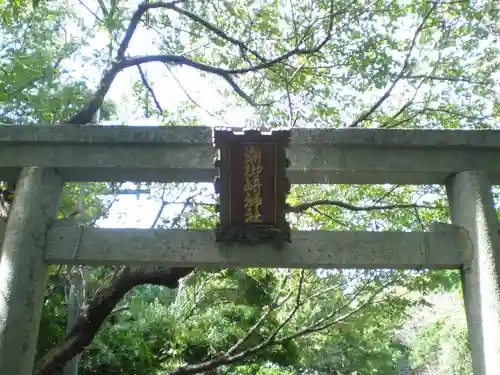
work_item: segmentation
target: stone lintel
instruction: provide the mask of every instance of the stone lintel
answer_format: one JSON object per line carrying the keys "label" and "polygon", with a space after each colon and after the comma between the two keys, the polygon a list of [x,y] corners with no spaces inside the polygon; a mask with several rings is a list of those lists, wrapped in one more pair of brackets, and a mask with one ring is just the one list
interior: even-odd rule
{"label": "stone lintel", "polygon": [[[88,125],[82,126],[52,125],[42,126],[24,125],[20,126],[2,125],[0,129],[0,176],[4,179],[17,178],[21,167],[35,165],[45,167],[55,167],[66,181],[143,181],[166,182],[212,182],[217,173],[213,165],[215,154],[212,136],[212,128],[175,126],[154,127],[138,126],[102,126]],[[487,130],[473,131],[453,130],[359,129],[303,129],[292,129],[291,144],[286,153],[292,164],[286,173],[292,184],[326,183],[335,184],[442,184],[451,173],[470,170],[483,170],[494,185],[500,183],[500,131]]]}

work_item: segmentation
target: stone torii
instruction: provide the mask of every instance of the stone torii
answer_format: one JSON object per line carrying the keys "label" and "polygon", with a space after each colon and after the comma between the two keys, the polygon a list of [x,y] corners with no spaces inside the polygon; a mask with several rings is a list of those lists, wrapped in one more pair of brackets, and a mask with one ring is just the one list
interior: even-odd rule
{"label": "stone torii", "polygon": [[47,274],[48,264],[79,264],[110,265],[167,263],[173,266],[340,268],[457,268],[461,270],[474,373],[478,375],[500,375],[500,241],[499,226],[490,184],[500,184],[500,131],[329,129],[293,129],[288,155],[291,163],[286,175],[292,184],[326,183],[331,184],[445,184],[448,195],[452,224],[436,224],[431,232],[292,232],[292,242],[279,251],[266,243],[247,250],[248,244],[231,245],[215,242],[213,231],[192,230],[80,228],[61,224],[56,218],[63,181],[212,182],[217,173],[213,163],[215,152],[212,140],[212,129],[204,127],[174,127],[76,126],[0,126],[0,181],[18,180],[15,199],[7,223],[0,223],[1,256],[0,261],[0,372],[7,375],[31,375]]}

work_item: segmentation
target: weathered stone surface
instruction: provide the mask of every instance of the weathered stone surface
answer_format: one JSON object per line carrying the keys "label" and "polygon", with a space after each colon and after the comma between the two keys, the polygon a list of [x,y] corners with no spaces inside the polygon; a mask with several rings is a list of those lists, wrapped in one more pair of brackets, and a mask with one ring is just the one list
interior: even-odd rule
{"label": "weathered stone surface", "polygon": [[300,232],[295,230],[292,234],[293,242],[280,250],[275,249],[272,244],[262,245],[256,247],[237,243],[226,244],[214,242],[214,232],[206,230],[99,229],[95,228],[86,229],[64,226],[55,226],[49,232],[46,259],[50,263],[110,265],[115,264],[133,264],[137,265],[156,264],[163,262],[168,266],[231,267],[281,267],[304,268],[457,268],[470,260],[470,244],[467,240],[467,234],[459,228],[451,225],[440,225],[430,233],[421,232],[409,233],[387,232]]}
{"label": "weathered stone surface", "polygon": [[47,243],[47,229],[51,221],[56,217],[59,205],[59,198],[62,188],[62,178],[52,169],[32,168],[23,169],[17,188],[13,205],[10,211],[1,250],[0,263],[0,373],[11,375],[31,375],[36,350],[37,336],[44,297],[48,265],[44,260],[44,253]]}
{"label": "weathered stone surface", "polygon": [[[212,142],[212,129],[205,127],[181,127],[73,126],[6,126],[0,126],[0,175],[7,179],[17,176],[21,167],[33,165],[57,168],[66,181],[105,181],[212,182],[217,173],[213,165],[215,153]],[[484,170],[492,184],[500,184],[500,131],[416,130],[341,129],[337,130],[305,129],[292,129],[291,144],[287,154],[292,163],[286,174],[291,183],[340,183],[345,184],[380,183],[415,184],[442,184],[451,173],[469,170]]]}
{"label": "weathered stone surface", "polygon": [[481,375],[500,374],[500,245],[499,224],[489,182],[484,173],[471,171],[457,174],[447,181],[447,187],[450,205],[450,210],[453,223],[462,227],[468,232],[468,240],[473,250],[470,265],[462,268],[462,284],[469,334],[474,374]]}
{"label": "weathered stone surface", "polygon": [[[96,144],[102,143],[111,144],[130,143],[171,144],[175,143],[212,144],[212,128],[200,126],[193,127],[183,126],[109,126],[87,125],[78,126],[56,125],[0,125],[0,142],[66,142],[86,144],[90,142]],[[497,148],[500,143],[500,131],[494,130],[421,130],[399,129],[333,129],[293,128],[291,139],[292,144],[314,144],[323,145],[334,144],[338,146],[360,146],[364,147],[368,145],[390,147],[420,147],[441,148],[445,147],[458,148]]]}
{"label": "weathered stone surface", "polygon": [[19,126],[11,125],[2,125],[0,128],[0,142],[54,143],[93,144],[118,144],[127,143],[144,145],[149,144],[163,145],[180,143],[185,144],[212,144],[212,128],[206,127],[166,126],[157,127],[155,126],[109,126],[87,125],[46,125],[42,126],[34,125],[23,125]]}

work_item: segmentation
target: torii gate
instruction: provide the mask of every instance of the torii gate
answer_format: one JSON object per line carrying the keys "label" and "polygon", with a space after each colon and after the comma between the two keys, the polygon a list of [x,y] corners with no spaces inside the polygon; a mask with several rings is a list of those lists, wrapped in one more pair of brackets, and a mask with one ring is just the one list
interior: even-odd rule
{"label": "torii gate", "polygon": [[327,129],[294,129],[288,156],[291,162],[287,175],[291,183],[380,184],[446,184],[453,224],[436,224],[431,232],[293,232],[293,242],[279,252],[266,244],[248,250],[245,245],[227,245],[213,242],[213,231],[148,229],[86,229],[58,224],[55,220],[63,181],[108,181],[213,182],[216,172],[213,163],[212,129],[207,127],[43,126],[7,126],[0,126],[0,180],[19,179],[14,203],[7,224],[1,224],[0,234],[4,232],[0,266],[0,373],[8,375],[31,375],[47,274],[48,264],[154,264],[165,262],[175,266],[342,268],[461,268],[467,319],[471,343],[473,367],[476,375],[500,375],[500,242],[499,227],[490,185],[500,183],[500,131]]}

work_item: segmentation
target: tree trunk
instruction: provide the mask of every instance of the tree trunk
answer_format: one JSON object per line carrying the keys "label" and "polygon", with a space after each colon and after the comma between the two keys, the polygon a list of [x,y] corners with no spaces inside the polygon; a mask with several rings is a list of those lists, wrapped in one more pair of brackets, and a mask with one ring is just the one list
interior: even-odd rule
{"label": "tree trunk", "polygon": [[135,286],[147,284],[162,285],[173,289],[178,287],[179,279],[187,275],[195,269],[191,268],[177,268],[157,267],[153,269],[149,268],[134,268],[126,267],[119,274],[108,286],[100,289],[77,320],[74,326],[64,339],[52,349],[36,364],[33,375],[52,375],[61,370],[67,362],[79,354],[90,344],[105,320],[113,310],[120,300]]}

